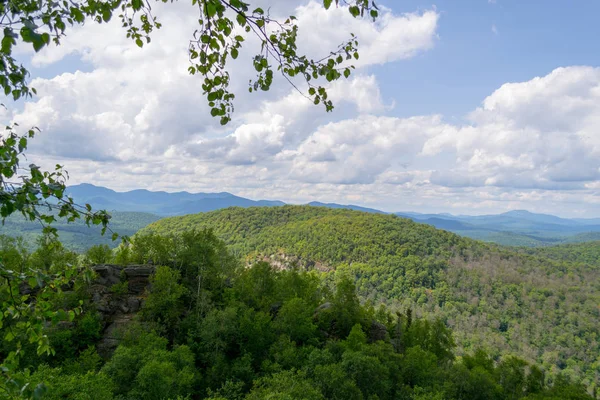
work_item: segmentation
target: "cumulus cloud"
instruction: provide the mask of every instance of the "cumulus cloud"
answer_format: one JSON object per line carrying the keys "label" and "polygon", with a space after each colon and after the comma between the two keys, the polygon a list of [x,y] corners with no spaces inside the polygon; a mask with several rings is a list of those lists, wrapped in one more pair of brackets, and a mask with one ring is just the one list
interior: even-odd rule
{"label": "cumulus cloud", "polygon": [[317,49],[330,49],[335,48],[348,39],[348,32],[354,33],[357,37],[361,46],[361,59],[355,64],[360,67],[387,63],[412,57],[419,52],[430,49],[434,46],[436,37],[439,15],[435,10],[397,15],[390,12],[384,12],[374,23],[366,19],[357,19],[352,17],[344,7],[326,10],[314,0],[308,4],[297,9],[296,14],[299,19],[299,28],[303,33],[301,45],[303,50],[309,53],[313,52]]}
{"label": "cumulus cloud", "polygon": [[369,67],[412,57],[435,46],[439,15],[434,9],[400,15],[385,9],[377,23],[352,18],[344,8],[326,11],[316,1],[277,2],[271,11],[277,15],[297,14],[303,49],[318,57],[321,49],[334,48],[354,32],[360,39],[361,58],[351,79],[329,85],[329,93],[336,105],[335,114],[327,114],[282,81],[268,94],[249,95],[245,86],[254,73],[243,59],[234,65],[233,89],[238,95],[235,120],[225,129],[209,116],[198,78],[188,76],[186,45],[194,26],[194,12],[184,4],[157,5],[164,28],[157,32],[150,45],[140,50],[126,38],[116,22],[109,28],[90,24],[74,30],[61,46],[33,54],[32,63],[41,68],[61,62],[68,55],[76,55],[91,67],[88,72],[75,71],[33,81],[40,95],[11,116],[3,114],[23,126],[36,125],[44,132],[33,142],[30,154],[48,165],[67,164],[74,182],[91,182],[119,189],[143,188],[167,190],[228,191],[254,198],[276,198],[292,202],[317,200],[360,203],[389,210],[493,210],[525,207],[542,212],[557,204],[574,204],[583,201],[600,209],[600,137],[595,128],[600,122],[600,67],[563,67],[525,82],[506,83],[492,93],[460,123],[446,121],[442,115],[427,115],[401,118],[394,116],[394,99],[383,99],[379,84],[386,84]]}
{"label": "cumulus cloud", "polygon": [[379,175],[391,168],[399,168],[404,163],[411,163],[427,139],[434,136],[444,129],[439,116],[427,117],[402,118],[365,116],[357,119],[343,121],[326,125],[320,128],[300,145],[295,154],[291,172],[296,179],[309,182],[325,182],[349,184],[358,183],[373,183]]}
{"label": "cumulus cloud", "polygon": [[[600,179],[600,136],[596,134],[597,121],[600,116],[600,69],[588,67],[558,68],[544,77],[538,77],[526,82],[505,84],[484,100],[482,107],[478,108],[469,115],[471,124],[454,130],[449,130],[425,143],[423,153],[429,155],[451,152],[456,153],[456,164],[452,172],[452,181],[478,186],[482,184],[492,186],[556,189],[569,189],[584,188],[583,183]],[[437,182],[441,184],[447,180],[446,172],[435,175]]]}
{"label": "cumulus cloud", "polygon": [[[126,37],[117,17],[107,25],[89,24],[74,28],[59,47],[51,47],[32,55],[32,65],[42,67],[58,62],[71,53],[91,65],[91,71],[66,73],[47,79],[35,79],[32,83],[39,92],[38,100],[26,104],[25,110],[14,116],[14,120],[22,125],[37,125],[44,133],[31,150],[69,158],[76,156],[96,160],[113,158],[126,161],[157,156],[174,149],[194,155],[204,148],[208,155],[224,155],[227,163],[251,163],[276,150],[282,150],[286,143],[297,143],[327,119],[322,116],[322,110],[281,82],[266,96],[247,94],[246,84],[254,74],[249,66],[250,49],[245,50],[245,61],[232,64],[232,89],[238,96],[235,103],[238,107],[232,131],[225,130],[211,117],[202,92],[200,78],[188,76],[187,42],[195,28],[197,9],[187,4],[176,3],[164,5],[159,3],[154,8],[164,27],[155,32],[151,43],[140,50]],[[406,57],[431,47],[437,23],[437,15],[434,11],[418,14],[396,15],[389,11],[384,12],[380,22],[372,24],[368,19],[353,19],[344,6],[326,13],[322,6],[314,1],[307,3],[298,1],[278,4],[270,11],[278,15],[297,14],[301,34],[300,43],[319,43],[317,47],[326,50],[337,47],[337,35],[348,36],[351,28],[362,35],[361,50],[366,58],[378,63]],[[349,105],[360,113],[384,112],[391,104],[384,105],[375,76],[357,73],[351,80],[330,85],[330,95],[337,103]],[[76,137],[82,145],[81,154],[63,143],[72,143]],[[397,39],[393,48],[386,45],[386,37],[392,35]],[[250,40],[246,47],[259,44]],[[273,132],[275,121],[277,133]]]}

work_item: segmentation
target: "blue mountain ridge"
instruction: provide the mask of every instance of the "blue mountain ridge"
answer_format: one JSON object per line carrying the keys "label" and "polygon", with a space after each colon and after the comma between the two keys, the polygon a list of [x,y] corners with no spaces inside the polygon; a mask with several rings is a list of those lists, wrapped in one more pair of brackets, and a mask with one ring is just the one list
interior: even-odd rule
{"label": "blue mountain ridge", "polygon": [[[527,243],[531,245],[546,245],[561,242],[592,240],[600,239],[600,218],[578,219],[561,218],[553,215],[533,213],[525,210],[516,210],[498,214],[473,216],[438,213],[397,212],[393,214],[465,236],[505,244],[514,244]],[[209,193],[202,193],[151,191],[141,189],[124,192],[119,192],[103,187],[87,184],[69,186],[66,193],[78,203],[87,203],[96,209],[104,209],[110,211],[132,211],[152,213],[162,217],[207,212],[230,207],[268,207],[285,205],[283,201],[263,200],[253,200],[237,196],[227,192]],[[350,209],[363,212],[389,214],[383,211],[367,207],[312,201],[308,205],[319,207]]]}
{"label": "blue mountain ridge", "polygon": [[201,193],[177,192],[171,193],[162,191],[156,192],[141,189],[124,192],[118,192],[110,189],[89,184],[82,184],[67,187],[66,193],[73,198],[75,202],[89,204],[96,209],[105,209],[109,211],[133,211],[153,213],[162,216],[172,216],[211,211],[234,206],[242,207],[263,206],[277,206],[286,204],[279,201],[262,200],[256,201],[240,197],[227,192],[213,193]]}

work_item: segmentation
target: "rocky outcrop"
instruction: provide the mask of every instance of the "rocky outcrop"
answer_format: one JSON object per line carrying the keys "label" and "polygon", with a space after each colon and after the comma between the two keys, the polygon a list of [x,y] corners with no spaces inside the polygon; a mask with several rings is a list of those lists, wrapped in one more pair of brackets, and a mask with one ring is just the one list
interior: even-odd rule
{"label": "rocky outcrop", "polygon": [[133,265],[125,267],[105,264],[107,265],[97,265],[93,267],[97,277],[90,287],[91,298],[102,318],[103,326],[102,338],[97,346],[98,353],[105,357],[109,356],[119,344],[120,333],[132,320],[143,304],[146,291],[149,285],[149,277],[154,273],[155,267],[148,265]]}
{"label": "rocky outcrop", "polygon": [[259,255],[246,259],[249,266],[259,261],[267,262],[275,269],[280,270],[284,270],[292,268],[299,268],[305,270],[310,270],[315,269],[322,272],[328,272],[333,269],[327,265],[320,262],[293,255],[290,255],[283,252],[279,252],[268,255]]}

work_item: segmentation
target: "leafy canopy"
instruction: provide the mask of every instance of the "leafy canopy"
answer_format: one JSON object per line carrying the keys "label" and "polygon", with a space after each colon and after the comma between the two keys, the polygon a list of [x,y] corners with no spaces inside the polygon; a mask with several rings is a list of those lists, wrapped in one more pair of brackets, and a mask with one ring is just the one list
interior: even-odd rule
{"label": "leafy canopy", "polygon": [[[237,58],[241,47],[248,35],[256,35],[262,44],[252,60],[257,76],[250,84],[249,91],[270,90],[275,70],[300,91],[291,80],[297,76],[305,81],[307,88],[303,94],[317,104],[323,104],[328,112],[334,109],[323,83],[350,77],[352,66],[346,61],[359,58],[357,38],[352,34],[350,39],[317,61],[297,52],[298,28],[292,15],[283,22],[272,19],[269,12],[241,0],[192,0],[192,4],[198,7],[198,26],[189,43],[190,74],[203,76],[202,87],[213,117],[218,117],[223,126],[231,120],[235,95],[229,91],[228,61]],[[0,86],[6,95],[16,100],[33,96],[37,92],[28,82],[29,72],[16,57],[14,50],[19,43],[29,44],[36,52],[53,43],[58,46],[70,27],[88,22],[107,23],[115,16],[120,19],[127,35],[140,47],[150,42],[152,32],[162,26],[153,14],[150,3],[139,0],[103,0],[63,1],[12,0],[0,3],[0,27],[2,34],[0,45]],[[28,143],[36,134],[35,128],[19,134],[17,125],[7,126],[0,138],[0,219],[2,223],[12,214],[19,213],[29,220],[40,222],[45,234],[57,237],[57,230],[50,225],[59,217],[71,222],[81,218],[89,225],[101,225],[103,235],[108,228],[110,215],[104,211],[94,212],[89,204],[78,206],[65,192],[68,175],[60,164],[51,171],[44,171],[35,164],[21,165]],[[27,381],[17,379],[13,373],[22,356],[21,343],[37,343],[37,354],[52,353],[44,328],[48,321],[71,320],[79,309],[52,311],[46,295],[61,287],[76,271],[77,267],[66,265],[62,271],[47,271],[30,268],[19,271],[12,270],[0,258],[0,295],[3,310],[0,314],[0,324],[15,326],[2,340],[17,343],[16,350],[10,352],[0,365],[0,386],[27,395],[40,396],[41,387],[31,388]],[[379,15],[374,1],[364,0],[343,1],[354,18],[368,15],[374,19]],[[35,299],[21,293],[18,288],[25,281],[36,291]],[[324,0],[325,9],[332,6],[333,0]],[[153,372],[149,370],[147,376],[151,378]],[[113,241],[119,236],[113,232]]]}
{"label": "leafy canopy", "polygon": [[[358,39],[352,34],[349,39],[320,59],[314,60],[297,52],[298,28],[293,15],[281,22],[272,18],[269,11],[240,0],[192,0],[192,4],[198,8],[198,27],[193,33],[189,43],[190,74],[204,77],[202,86],[213,117],[219,117],[223,126],[230,121],[235,95],[228,90],[230,79],[228,61],[237,59],[241,47],[249,35],[255,35],[261,43],[260,48],[252,59],[253,66],[257,73],[256,79],[250,82],[249,91],[270,90],[275,70],[297,88],[292,79],[297,76],[303,79],[308,87],[304,94],[316,104],[323,104],[328,112],[333,109],[333,103],[329,99],[321,78],[329,82],[351,75],[352,66],[345,61],[360,58],[357,51]],[[11,95],[15,100],[37,93],[28,84],[29,71],[13,56],[13,50],[19,41],[30,44],[36,52],[53,43],[58,45],[70,27],[88,22],[107,23],[116,15],[121,21],[127,37],[132,39],[140,48],[150,42],[152,32],[161,27],[159,19],[153,15],[150,2],[139,0],[130,0],[41,2],[34,0],[17,0],[0,4],[0,28],[4,31],[0,49],[0,85],[6,95]],[[353,17],[369,16],[374,19],[378,17],[378,8],[374,1],[366,0],[341,1]],[[332,6],[333,0],[323,0],[326,10]]]}

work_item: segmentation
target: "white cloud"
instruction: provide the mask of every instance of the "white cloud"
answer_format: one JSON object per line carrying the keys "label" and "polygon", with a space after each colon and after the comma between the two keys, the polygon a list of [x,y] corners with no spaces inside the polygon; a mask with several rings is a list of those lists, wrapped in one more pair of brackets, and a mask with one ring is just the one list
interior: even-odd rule
{"label": "white cloud", "polygon": [[343,121],[322,126],[297,148],[291,170],[292,176],[301,181],[312,182],[325,182],[351,184],[360,183],[373,183],[379,175],[391,168],[402,168],[403,163],[411,163],[427,139],[438,134],[443,128],[439,117],[418,117],[403,119],[384,117],[365,116],[357,119]]}
{"label": "white cloud", "polygon": [[431,139],[424,145],[424,153],[431,155],[449,151],[456,153],[456,165],[452,172],[453,179],[466,180],[465,176],[490,186],[560,189],[584,188],[583,183],[600,179],[599,161],[600,149],[600,138],[596,133],[597,122],[600,117],[600,69],[585,67],[558,68],[546,76],[535,78],[527,82],[505,84],[484,100],[483,106],[470,114],[472,124]]}
{"label": "white cloud", "polygon": [[[434,10],[417,13],[409,13],[401,15],[395,15],[390,12],[385,12],[374,23],[367,19],[353,18],[348,12],[346,7],[340,7],[335,9],[325,10],[320,4],[313,0],[308,5],[297,8],[296,15],[299,19],[298,25],[302,33],[300,45],[303,50],[312,53],[317,49],[333,49],[349,39],[348,31],[358,36],[361,58],[354,64],[360,67],[371,65],[382,64],[412,57],[418,53],[432,48],[435,43],[439,14]],[[315,58],[324,54],[314,54]]]}
{"label": "white cloud", "polygon": [[[189,143],[193,149],[200,143],[212,148],[213,153],[230,143],[235,147],[227,151],[230,162],[253,162],[263,153],[253,148],[261,141],[244,139],[244,132],[255,132],[250,136],[257,138],[261,132],[272,132],[273,119],[278,121],[276,140],[269,136],[268,152],[285,142],[301,140],[328,117],[322,117],[322,111],[296,93],[289,94],[284,82],[279,82],[272,94],[247,94],[247,82],[254,74],[249,66],[249,48],[244,60],[232,64],[232,89],[238,96],[233,132],[227,132],[211,117],[201,87],[201,78],[188,76],[187,42],[195,28],[197,8],[177,3],[164,5],[159,3],[153,7],[164,27],[154,33],[152,42],[141,49],[127,39],[117,17],[107,25],[89,24],[74,28],[59,47],[51,47],[33,55],[32,63],[40,67],[58,62],[69,54],[76,54],[92,65],[92,71],[67,73],[48,79],[35,79],[32,84],[40,93],[36,101],[27,103],[24,111],[15,115],[14,120],[22,124],[39,126],[44,132],[32,150],[44,149],[57,156],[128,160],[156,156]],[[302,34],[301,43],[319,42],[321,48],[329,44],[320,35],[332,38],[337,35],[350,35],[340,27],[355,28],[357,33],[364,33],[361,50],[367,59],[371,57],[377,63],[406,57],[431,47],[437,21],[435,12],[401,15],[384,12],[377,26],[365,19],[353,19],[343,7],[327,12],[315,1],[294,10],[302,2],[291,2],[272,10],[280,15],[296,12]],[[340,104],[352,104],[360,113],[383,112],[388,106],[383,103],[375,77],[358,73],[349,82],[336,82],[330,89],[330,97]],[[72,143],[77,138],[82,147],[81,154],[63,143]],[[395,47],[387,49],[385,39],[388,35],[395,35]],[[329,25],[321,26],[323,15]],[[250,39],[246,47],[254,43]]]}
{"label": "white cloud", "polygon": [[62,46],[35,54],[32,63],[41,67],[60,62],[68,54],[78,55],[91,66],[91,71],[67,73],[33,82],[40,95],[12,117],[23,126],[38,125],[43,132],[33,143],[30,155],[50,166],[57,162],[67,165],[74,183],[87,181],[119,189],[142,187],[155,190],[228,191],[254,198],[275,198],[294,202],[315,200],[359,203],[391,210],[454,211],[487,212],[520,207],[547,212],[584,201],[600,213],[600,136],[595,131],[600,122],[600,68],[582,67],[561,68],[529,81],[503,84],[467,116],[467,123],[449,123],[439,114],[403,118],[393,117],[393,99],[383,99],[379,85],[385,83],[367,67],[402,60],[431,49],[436,42],[439,14],[434,10],[400,15],[385,11],[378,23],[350,18],[346,9],[324,11],[316,2],[296,1],[276,4],[276,15],[296,14],[299,18],[302,46],[310,52],[335,47],[353,32],[360,38],[361,58],[351,79],[331,85],[328,92],[336,105],[335,114],[327,114],[281,81],[270,93],[248,95],[246,85],[254,73],[243,58],[231,68],[238,78],[232,84],[237,96],[235,119],[230,127],[222,128],[209,116],[198,77],[188,76],[186,45],[194,25],[194,15],[186,5],[157,5],[164,28],[154,34],[152,44],[139,50],[114,22],[110,28],[90,24],[73,30]]}

